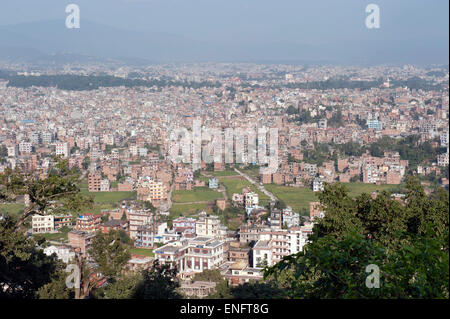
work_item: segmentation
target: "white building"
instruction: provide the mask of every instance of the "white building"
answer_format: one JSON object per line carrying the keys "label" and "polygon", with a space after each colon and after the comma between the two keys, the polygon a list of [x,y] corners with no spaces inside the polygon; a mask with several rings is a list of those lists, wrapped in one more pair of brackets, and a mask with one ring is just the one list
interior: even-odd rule
{"label": "white building", "polygon": [[7,149],[8,157],[14,157],[18,156],[19,152],[19,147],[16,145],[11,145],[13,146],[8,146]]}
{"label": "white building", "polygon": [[24,154],[30,154],[32,151],[32,144],[29,142],[21,141],[19,144],[19,151]]}
{"label": "white building", "polygon": [[34,234],[39,233],[45,233],[54,232],[55,227],[54,226],[54,216],[52,215],[37,215],[37,214],[32,216],[32,231]]}
{"label": "white building", "polygon": [[314,178],[312,188],[314,192],[321,191],[323,191],[324,187],[323,186],[323,180],[324,182],[323,176],[318,177]]}
{"label": "white building", "polygon": [[258,205],[259,203],[259,197],[257,193],[253,192],[248,192],[246,193],[245,194],[245,207],[253,207]]}
{"label": "white building", "polygon": [[44,253],[48,256],[52,256],[50,255],[56,254],[58,259],[63,261],[64,263],[68,263],[75,258],[75,252],[71,251],[68,247],[62,247],[50,246],[43,249]]}
{"label": "white building", "polygon": [[165,245],[154,250],[155,256],[162,264],[169,264],[176,265],[179,272],[182,276],[201,272],[204,270],[217,269],[225,260],[225,241],[214,239],[214,238],[199,236],[189,240],[172,242]]}
{"label": "white building", "polygon": [[437,162],[438,166],[447,166],[449,163],[449,152],[447,147],[447,152],[439,155],[437,157]]}
{"label": "white building", "polygon": [[272,231],[264,231],[259,234],[259,239],[253,247],[253,267],[261,268],[267,264],[267,266],[272,266],[281,260],[286,256],[297,253],[303,250],[304,245],[308,242],[308,237],[312,232],[312,224],[308,224],[300,227],[292,227],[288,229]]}
{"label": "white building", "polygon": [[440,136],[440,143],[441,147],[445,147],[449,146],[448,142],[449,136],[449,131],[447,130],[448,131],[444,131]]}
{"label": "white building", "polygon": [[103,192],[109,192],[110,188],[110,183],[108,179],[102,179],[100,183],[100,191]]}
{"label": "white building", "polygon": [[224,238],[226,237],[227,229],[224,225],[221,224],[218,216],[214,216],[208,215],[204,211],[199,214],[199,219],[196,223],[196,235],[198,236],[207,237]]}
{"label": "white building", "polygon": [[61,156],[64,158],[65,158],[69,157],[70,153],[69,143],[65,142],[66,143],[56,143],[56,151],[55,151],[57,156]]}

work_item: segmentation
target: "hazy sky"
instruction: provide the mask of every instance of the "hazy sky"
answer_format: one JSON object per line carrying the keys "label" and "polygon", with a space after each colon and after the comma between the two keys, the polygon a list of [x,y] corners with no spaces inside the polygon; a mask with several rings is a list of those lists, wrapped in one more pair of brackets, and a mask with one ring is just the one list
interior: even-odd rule
{"label": "hazy sky", "polygon": [[[71,0],[16,0],[12,1],[0,0],[0,25],[14,24],[35,21],[60,19],[64,21],[66,16],[65,6],[70,3],[78,4],[81,11],[81,25],[83,19],[124,29],[171,33],[195,40],[237,46],[250,43],[255,46],[266,43],[280,44],[280,50],[289,45],[306,45],[317,49],[319,58],[327,58],[344,47],[350,47],[355,51],[367,49],[369,52],[381,47],[391,47],[392,51],[381,53],[387,55],[394,55],[393,60],[400,60],[402,55],[412,51],[418,60],[428,56],[430,61],[441,63],[448,61],[449,12],[449,0],[371,0],[367,1],[355,0],[310,0],[306,1],[296,0]],[[370,2],[380,6],[380,29],[367,29],[365,25],[365,8]]]}

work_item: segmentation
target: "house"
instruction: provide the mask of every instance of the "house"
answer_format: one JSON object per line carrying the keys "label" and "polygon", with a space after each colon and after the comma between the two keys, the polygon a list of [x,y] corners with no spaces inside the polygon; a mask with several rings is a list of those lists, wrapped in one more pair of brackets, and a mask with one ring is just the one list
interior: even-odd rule
{"label": "house", "polygon": [[214,177],[210,177],[209,180],[209,184],[208,184],[210,189],[217,189],[219,185],[219,184],[218,180]]}
{"label": "house", "polygon": [[249,267],[245,262],[239,261],[229,266],[228,270],[225,272],[224,277],[226,278],[230,285],[235,286],[248,282],[253,281],[257,281],[263,279],[263,270]]}
{"label": "house", "polygon": [[101,219],[101,215],[97,214],[98,215],[91,214],[93,213],[89,213],[87,214],[78,216],[76,223],[75,229],[78,230],[90,232],[95,232],[99,227],[102,221]]}
{"label": "house", "polygon": [[42,215],[36,214],[32,216],[32,230],[33,234],[46,233],[55,232],[54,217],[53,215]]}
{"label": "house", "polygon": [[206,269],[217,269],[224,261],[225,242],[221,240],[217,240],[213,238],[198,236],[189,240],[172,242],[158,248],[154,250],[155,258],[164,264],[175,264],[179,272],[182,276],[187,275],[189,276],[201,272]]}
{"label": "house", "polygon": [[43,252],[48,256],[50,256],[54,254],[56,254],[57,258],[65,263],[69,263],[71,261],[75,258],[75,252],[71,251],[70,248],[62,246],[58,247],[52,245],[45,248],[44,248]]}
{"label": "house", "polygon": [[323,184],[324,180],[323,176],[318,177],[314,178],[312,186],[312,189],[314,192],[323,191],[324,187]]}
{"label": "house", "polygon": [[96,235],[96,233],[77,230],[73,230],[68,232],[68,238],[69,246],[76,250],[75,251],[80,253],[84,256],[88,256],[88,250],[90,249],[92,242]]}
{"label": "house", "polygon": [[324,216],[324,212],[321,206],[320,202],[311,202],[309,203],[310,209],[309,208],[310,216],[310,220],[312,221],[316,218],[323,218]]}
{"label": "house", "polygon": [[100,224],[100,226],[99,227],[102,232],[103,233],[107,233],[112,230],[122,230],[126,232],[128,232],[129,228],[128,227],[128,221],[112,219]]}
{"label": "house", "polygon": [[181,293],[188,297],[204,298],[213,293],[216,291],[216,282],[200,281],[197,281],[193,282],[185,282],[181,283],[180,287]]}

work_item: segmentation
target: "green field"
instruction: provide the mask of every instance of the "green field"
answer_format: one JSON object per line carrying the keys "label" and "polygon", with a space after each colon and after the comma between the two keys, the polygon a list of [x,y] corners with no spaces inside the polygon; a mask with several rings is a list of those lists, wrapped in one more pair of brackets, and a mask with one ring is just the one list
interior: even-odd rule
{"label": "green field", "polygon": [[254,168],[248,169],[240,169],[241,172],[248,175],[250,177],[257,182],[259,182],[260,172],[260,168],[258,167]]}
{"label": "green field", "polygon": [[9,203],[5,204],[0,204],[0,215],[4,213],[14,218],[18,217],[24,210],[25,209],[25,205],[20,203]]}
{"label": "green field", "polygon": [[94,196],[94,202],[93,207],[85,210],[86,214],[87,213],[99,214],[103,210],[110,210],[116,208],[120,205],[123,200],[130,199],[136,199],[137,192],[88,192],[87,189],[81,189],[81,193],[85,195],[90,195]]}
{"label": "green field", "polygon": [[400,185],[383,184],[383,185],[368,184],[362,183],[341,183],[348,189],[351,196],[355,197],[363,193],[371,194],[371,193],[375,191],[379,191],[380,192],[384,190],[389,191],[395,191]]}
{"label": "green field", "polygon": [[211,210],[207,208],[208,203],[188,204],[182,204],[174,203],[171,208],[170,210],[171,214],[178,216],[177,217],[182,214],[186,216],[188,215],[195,214],[203,210],[207,211],[207,212]]}
{"label": "green field", "polygon": [[233,194],[236,193],[242,193],[243,188],[250,186],[251,190],[255,192],[259,195],[259,204],[263,206],[269,203],[269,197],[260,191],[253,185],[243,177],[236,178],[232,178],[221,177],[219,180],[221,184],[225,185],[228,198],[231,200]]}
{"label": "green field", "polygon": [[[291,206],[293,210],[298,212],[304,210],[309,210],[309,202],[318,201],[316,194],[309,188],[301,187],[301,188],[281,186],[273,184],[263,185],[268,191],[273,193],[278,198],[287,204],[285,205]],[[355,197],[363,193],[370,194],[375,191],[384,191],[382,190],[392,191],[398,188],[398,185],[379,185],[360,183],[343,183],[349,191],[350,196]]]}
{"label": "green field", "polygon": [[192,190],[175,190],[172,195],[172,200],[176,203],[183,203],[196,202],[205,201],[210,202],[214,201],[219,198],[223,198],[222,194],[216,190],[212,190],[206,187],[199,188],[195,188]]}
{"label": "green field", "polygon": [[133,248],[131,249],[130,250],[130,254],[143,255],[143,256],[154,257],[154,254],[152,249],[138,248]]}
{"label": "green field", "polygon": [[223,171],[207,172],[207,174],[212,175],[216,177],[230,176],[234,176],[239,174],[233,170],[225,170]]}
{"label": "green field", "polygon": [[283,201],[286,205],[291,206],[294,211],[299,212],[303,210],[309,210],[309,203],[318,200],[315,193],[309,188],[300,188],[294,187],[280,186],[273,184],[268,184],[264,186],[268,191],[272,193],[278,198]]}
{"label": "green field", "polygon": [[64,242],[68,240],[68,232],[71,230],[68,228],[63,228],[61,232],[55,233],[51,233],[37,234],[33,235],[33,237],[38,238],[44,238],[49,241],[57,241]]}
{"label": "green field", "polygon": [[94,197],[94,202],[97,203],[119,203],[124,200],[129,199],[136,199],[136,192],[89,192],[86,190],[82,190],[81,193],[85,195],[93,195]]}

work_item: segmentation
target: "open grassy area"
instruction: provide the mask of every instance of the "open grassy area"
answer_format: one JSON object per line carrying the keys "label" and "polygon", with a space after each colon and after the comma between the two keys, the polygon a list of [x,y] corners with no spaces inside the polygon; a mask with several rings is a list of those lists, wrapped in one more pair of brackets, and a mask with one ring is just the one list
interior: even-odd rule
{"label": "open grassy area", "polygon": [[225,185],[228,198],[231,199],[234,192],[235,193],[242,193],[243,188],[250,186],[250,187],[254,192],[258,193],[259,197],[260,205],[266,205],[269,201],[270,200],[268,196],[258,190],[256,186],[253,185],[244,178],[242,177],[237,178],[235,177],[231,178],[221,177],[220,179],[219,177],[219,182],[224,185]]}
{"label": "open grassy area", "polygon": [[222,194],[216,190],[212,190],[206,187],[202,187],[200,188],[195,188],[191,190],[175,190],[172,195],[172,200],[176,203],[181,203],[194,202],[205,201],[212,202],[219,198],[223,198]]}
{"label": "open grassy area", "polygon": [[225,170],[223,171],[207,172],[207,174],[212,175],[216,177],[230,176],[234,176],[239,174],[233,170]]}
{"label": "open grassy area", "polygon": [[6,204],[0,204],[0,215],[4,214],[3,213],[14,218],[18,217],[24,210],[25,209],[25,205],[20,203],[8,203]]}
{"label": "open grassy area", "polygon": [[131,249],[130,250],[130,254],[143,255],[143,256],[154,257],[154,254],[152,249],[138,248],[133,248]]}
{"label": "open grassy area", "polygon": [[[264,185],[266,189],[284,202],[288,205],[291,206],[294,211],[301,211],[306,209],[309,210],[309,202],[318,201],[316,194],[309,188],[305,188],[303,187],[299,188],[293,187],[279,186],[274,184],[267,184],[269,185]],[[360,183],[343,183],[349,191],[350,196],[355,197],[363,193],[370,194],[375,191],[381,191],[386,190],[391,191],[397,189],[399,185],[379,185]]]}
{"label": "open grassy area", "polygon": [[33,235],[33,237],[38,238],[44,238],[48,241],[55,241],[66,242],[68,239],[68,232],[72,229],[70,229],[66,227],[61,230],[62,231],[57,233],[53,233],[37,234]]}
{"label": "open grassy area", "polygon": [[207,208],[208,204],[207,203],[189,204],[182,204],[174,203],[169,211],[173,214],[178,216],[182,214],[186,216],[188,215],[195,214],[200,211],[204,210],[208,212],[211,210]]}
{"label": "open grassy area", "polygon": [[110,210],[116,208],[120,205],[123,200],[132,199],[136,199],[138,193],[134,192],[90,192],[86,189],[81,189],[81,193],[85,195],[94,195],[94,203],[93,207],[84,211],[85,213],[89,213],[98,214],[103,210]]}
{"label": "open grassy area", "polygon": [[303,188],[280,186],[273,184],[263,185],[268,191],[272,193],[278,198],[283,201],[286,205],[291,206],[294,211],[299,212],[306,210],[309,210],[309,203],[318,200],[315,193],[311,189],[302,187]]}
{"label": "open grassy area", "polygon": [[371,194],[371,193],[375,191],[379,191],[380,192],[384,190],[389,191],[393,191],[397,189],[399,185],[384,184],[382,185],[369,184],[361,183],[343,183],[347,189],[348,189],[351,196],[355,197],[363,193]]}
{"label": "open grassy area", "polygon": [[248,175],[250,177],[257,182],[259,182],[260,172],[260,168],[258,167],[254,167],[256,168],[244,169],[240,169],[241,172]]}
{"label": "open grassy area", "polygon": [[80,192],[86,195],[93,195],[94,197],[94,202],[97,203],[119,203],[123,200],[130,199],[136,199],[136,192],[88,192],[87,190],[83,190]]}

